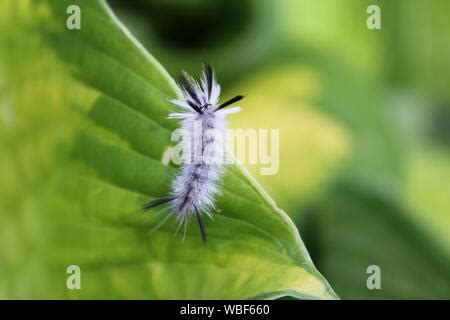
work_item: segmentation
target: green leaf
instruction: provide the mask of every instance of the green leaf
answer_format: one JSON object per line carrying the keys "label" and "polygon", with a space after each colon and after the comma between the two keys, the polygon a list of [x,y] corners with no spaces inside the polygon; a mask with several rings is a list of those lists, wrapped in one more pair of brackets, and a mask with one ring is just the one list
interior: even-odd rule
{"label": "green leaf", "polygon": [[[0,140],[9,165],[15,173],[21,171],[24,162],[33,179],[23,181],[25,194],[16,200],[14,192],[4,198],[11,203],[19,203],[17,210],[19,220],[2,210],[0,214],[6,223],[1,249],[14,241],[21,250],[11,250],[3,271],[12,275],[1,291],[10,292],[10,297],[99,298],[209,299],[228,298],[275,298],[288,295],[298,298],[333,299],[337,297],[326,281],[315,268],[295,226],[286,214],[279,208],[246,170],[237,164],[230,165],[224,173],[223,192],[219,198],[213,221],[206,221],[209,240],[204,244],[194,223],[189,224],[185,240],[175,234],[176,222],[170,221],[149,237],[148,232],[162,219],[164,215],[139,213],[140,206],[150,199],[166,195],[177,169],[166,165],[163,159],[170,144],[170,133],[178,125],[166,117],[173,108],[167,100],[181,95],[178,87],[161,65],[133,38],[102,1],[38,1],[36,5],[19,1],[17,6],[8,2],[20,27],[15,37],[0,36],[1,44],[23,49],[23,43],[14,39],[25,36],[34,22],[45,27],[45,35],[33,31],[36,41],[32,50],[19,53],[26,62],[14,71],[6,70],[8,76],[17,79],[18,87],[11,89],[18,101],[26,92],[34,97],[21,102],[23,112],[17,114],[23,124],[23,136],[15,127],[7,132],[12,141],[22,136],[24,141],[36,141],[42,134],[41,153],[49,158],[42,163],[32,156],[37,147],[7,143],[7,139]],[[18,257],[22,260],[28,250],[36,253],[29,265],[39,272],[39,277],[31,276],[21,287],[13,282],[26,272],[31,272],[25,264],[13,273]],[[67,290],[65,286],[67,265],[79,265],[82,271],[82,290]],[[71,3],[81,7],[82,30],[65,29],[66,9]],[[42,41],[51,46],[65,65],[54,60]],[[24,8],[39,12],[34,21],[22,12]],[[12,55],[4,54],[0,60],[5,67],[8,61],[15,61]],[[38,62],[40,68],[30,74],[26,67]],[[83,85],[64,76],[68,69]],[[29,221],[25,219],[31,211],[34,217]],[[11,230],[24,230],[14,235]],[[0,176],[9,177],[6,170]]]}
{"label": "green leaf", "polygon": [[[448,253],[432,234],[424,228],[423,220],[413,219],[409,209],[394,195],[376,190],[372,187],[349,179],[345,181],[341,178],[327,195],[313,206],[310,213],[302,222],[310,227],[306,229],[305,239],[307,244],[314,248],[314,258],[320,268],[345,299],[446,299],[450,293],[450,257]],[[370,265],[378,265],[381,271],[381,290],[368,290],[366,283],[369,276],[366,271]]]}

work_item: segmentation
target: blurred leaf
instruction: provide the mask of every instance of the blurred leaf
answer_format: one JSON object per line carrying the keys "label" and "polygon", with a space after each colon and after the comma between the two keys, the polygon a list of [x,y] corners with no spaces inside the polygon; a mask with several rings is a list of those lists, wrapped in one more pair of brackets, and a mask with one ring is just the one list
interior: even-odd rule
{"label": "blurred leaf", "polygon": [[[342,0],[338,2],[331,0],[314,1],[308,0],[287,0],[279,2],[284,32],[283,36],[290,42],[293,47],[302,48],[312,48],[333,55],[341,60],[351,63],[354,68],[369,76],[374,77],[380,75],[386,60],[384,49],[384,37],[386,32],[384,26],[385,13],[382,0]],[[382,30],[373,31],[366,28],[366,20],[369,15],[366,12],[368,5],[379,4],[382,9]]]}
{"label": "blurred leaf", "polygon": [[[361,117],[361,127],[352,121],[352,117],[346,117],[357,133],[366,132],[358,138],[368,145],[355,150],[355,158],[336,178],[323,197],[312,203],[309,211],[299,221],[303,235],[315,261],[327,277],[345,299],[446,299],[450,293],[450,252],[448,248],[448,198],[445,192],[448,173],[448,155],[430,150],[430,142],[425,140],[423,136],[426,132],[423,127],[426,117],[421,108],[416,108],[410,99],[417,104],[419,100],[411,95],[406,101],[403,95],[386,104],[394,111],[398,111],[393,118],[397,127],[393,130],[388,121],[380,125],[379,119],[389,119],[389,113],[385,112],[381,103],[377,115],[371,110],[372,117]],[[370,264],[381,267],[381,290],[369,290],[365,284],[369,275],[365,271]],[[370,100],[377,101],[360,85],[350,87],[362,93]],[[392,150],[388,155],[380,150]],[[365,149],[373,152],[364,154]],[[371,153],[372,159],[367,158]]]}
{"label": "blurred leaf", "polygon": [[[231,126],[235,128],[254,128],[260,130],[276,130],[279,134],[279,157],[273,157],[270,162],[275,174],[271,175],[262,175],[261,169],[269,167],[269,164],[263,164],[261,155],[258,163],[254,165],[246,165],[279,204],[287,209],[292,218],[300,213],[301,206],[310,201],[321,193],[327,180],[336,172],[346,156],[350,153],[351,143],[351,138],[349,133],[342,125],[326,114],[318,109],[318,102],[323,90],[317,71],[308,66],[292,62],[269,67],[246,78],[238,83],[235,90],[246,94],[246,100],[242,103],[245,111],[235,115],[231,120]],[[247,145],[247,158],[249,146]]]}
{"label": "blurred leaf", "polygon": [[407,203],[416,210],[412,210],[413,218],[417,220],[440,244],[449,256],[450,254],[450,222],[450,198],[447,191],[450,190],[450,156],[448,151],[430,148],[428,148],[419,152],[415,153],[408,162],[406,184],[406,197]]}
{"label": "blurred leaf", "polygon": [[394,81],[396,86],[410,87],[418,93],[448,101],[450,97],[448,87],[450,79],[450,63],[448,58],[450,54],[450,45],[441,34],[450,32],[450,21],[444,13],[450,11],[450,2],[443,0],[435,0],[431,7],[427,1],[419,0],[410,1],[404,0],[399,1],[384,1],[383,7],[385,26],[390,32],[385,36],[387,54],[385,67],[390,79]]}
{"label": "blurred leaf", "polygon": [[[368,186],[357,185],[353,182],[340,180],[322,200],[311,207],[310,213],[302,223],[310,227],[303,234],[313,253],[313,259],[345,299],[447,299],[450,294],[450,258],[417,220],[411,218],[408,209],[398,204],[397,198],[378,193]],[[381,270],[381,290],[369,290],[365,284],[369,275],[365,272],[369,265],[378,265]]]}
{"label": "blurred leaf", "polygon": [[223,84],[234,81],[256,67],[265,65],[267,59],[277,47],[282,32],[280,28],[279,3],[269,0],[244,0],[238,1],[218,0],[214,1],[204,0],[187,1],[183,0],[172,0],[168,1],[154,0],[138,0],[131,2],[116,0],[109,3],[119,17],[146,48],[148,48],[173,75],[184,69],[193,74],[198,74],[198,66],[202,61],[207,61],[213,64]]}
{"label": "blurred leaf", "polygon": [[[1,274],[10,274],[1,291],[9,293],[6,297],[99,298],[274,298],[287,295],[299,298],[337,298],[330,286],[314,267],[294,225],[247,172],[237,165],[228,166],[225,173],[223,193],[218,200],[214,221],[206,221],[209,238],[207,245],[202,243],[194,223],[188,227],[186,241],[174,236],[176,225],[173,220],[150,237],[146,234],[162,217],[155,214],[141,215],[137,213],[143,202],[166,194],[176,169],[163,164],[161,158],[170,144],[169,134],[177,124],[165,119],[171,108],[166,98],[180,95],[177,86],[157,61],[140,46],[101,1],[39,1],[35,6],[26,1],[2,3],[16,23],[30,24],[31,28],[18,29],[14,37],[0,35],[1,46],[10,45],[11,54],[1,54],[0,59],[10,86],[5,92],[13,94],[13,110],[18,122],[9,128],[1,126],[7,135],[0,145],[6,156],[2,161],[6,166],[0,176],[19,184],[8,193],[2,193],[2,249],[6,258],[0,265]],[[64,68],[41,43],[41,38],[33,21],[46,25],[49,32],[45,39],[53,45],[77,78],[89,86],[82,86],[63,75]],[[65,288],[66,267],[72,264],[80,265],[82,272],[82,291],[70,291]],[[65,29],[66,9],[69,4],[79,4],[82,11],[82,29],[72,31]],[[29,44],[22,40],[30,31],[36,41]],[[25,13],[40,11],[38,19]],[[18,181],[14,178],[20,173],[25,177]]]}

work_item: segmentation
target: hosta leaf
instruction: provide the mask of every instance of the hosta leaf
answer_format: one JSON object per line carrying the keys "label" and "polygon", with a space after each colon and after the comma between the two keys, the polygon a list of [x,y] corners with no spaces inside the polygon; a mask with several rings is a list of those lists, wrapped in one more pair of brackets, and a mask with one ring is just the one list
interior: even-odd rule
{"label": "hosta leaf", "polygon": [[[41,251],[45,256],[46,291],[34,294],[40,297],[102,298],[214,298],[274,298],[288,295],[299,298],[337,298],[326,281],[315,268],[294,225],[288,217],[271,199],[253,178],[238,164],[229,165],[224,173],[223,192],[218,199],[213,221],[206,221],[209,242],[204,244],[194,223],[189,224],[184,242],[181,235],[175,236],[176,222],[170,221],[153,234],[147,234],[164,216],[155,212],[143,214],[138,211],[143,203],[153,198],[167,195],[172,180],[178,169],[167,164],[164,157],[171,144],[170,135],[177,123],[166,118],[173,108],[167,99],[180,96],[179,88],[163,68],[129,33],[103,1],[37,1],[45,31],[41,37],[82,84],[68,80],[67,87],[57,86],[64,96],[48,103],[53,106],[58,104],[60,116],[68,133],[59,137],[48,175],[39,178],[45,195],[36,208],[36,219],[45,220],[45,240]],[[80,266],[82,273],[82,290],[69,291],[65,287],[66,267],[73,264]],[[66,7],[76,3],[81,9],[81,30],[69,30],[65,27]],[[46,113],[46,105],[42,104],[40,112]]]}

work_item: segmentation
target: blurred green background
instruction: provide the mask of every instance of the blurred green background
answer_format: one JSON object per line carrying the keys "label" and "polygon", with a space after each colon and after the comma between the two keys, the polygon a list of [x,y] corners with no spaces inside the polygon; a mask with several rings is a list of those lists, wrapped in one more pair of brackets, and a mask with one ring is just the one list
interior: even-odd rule
{"label": "blurred green background", "polygon": [[[450,32],[450,1],[400,0],[393,1],[337,0],[238,0],[146,0],[124,1],[116,0],[108,2],[121,20],[173,76],[183,69],[197,74],[202,61],[207,61],[215,67],[226,97],[236,94],[245,94],[244,111],[231,119],[231,126],[238,128],[280,128],[280,170],[276,176],[259,176],[259,166],[248,167],[279,205],[294,219],[316,266],[342,299],[450,299],[450,43],[447,38]],[[55,114],[41,115],[38,104],[49,104],[58,113],[58,104],[65,100],[50,89],[69,85],[49,72],[47,59],[28,61],[37,26],[33,22],[35,13],[26,11],[28,1],[0,3],[0,240],[1,244],[0,281],[7,281],[2,272],[12,265],[35,262],[27,241],[42,223],[33,217],[34,199],[45,186],[37,184],[53,170],[46,162],[50,145],[58,138],[42,129],[37,137],[25,127],[21,116],[36,122],[36,128],[60,126],[64,135],[64,124],[51,122]],[[366,28],[367,8],[372,3],[381,7],[381,31]],[[381,270],[381,290],[368,290],[366,268],[377,264]],[[30,76],[39,75],[33,87],[20,87],[20,77],[6,76],[11,74]],[[36,103],[37,109],[20,113],[20,103]],[[23,220],[34,221],[24,229],[18,229],[17,212]],[[46,97],[46,101],[35,101],[34,89]],[[27,287],[27,278],[9,285]],[[91,99],[90,92],[85,92],[84,101]],[[47,284],[42,271],[42,288]]]}

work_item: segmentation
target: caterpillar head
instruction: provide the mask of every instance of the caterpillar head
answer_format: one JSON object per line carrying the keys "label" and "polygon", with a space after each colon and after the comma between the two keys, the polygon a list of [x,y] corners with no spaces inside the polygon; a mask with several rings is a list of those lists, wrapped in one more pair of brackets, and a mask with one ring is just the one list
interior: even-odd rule
{"label": "caterpillar head", "polygon": [[215,74],[211,66],[207,64],[203,64],[203,70],[200,83],[198,82],[191,76],[185,72],[182,73],[179,80],[180,85],[182,89],[184,98],[186,102],[192,109],[201,114],[205,111],[217,111],[238,101],[244,98],[241,94],[219,105],[219,99],[221,88],[216,79]]}

